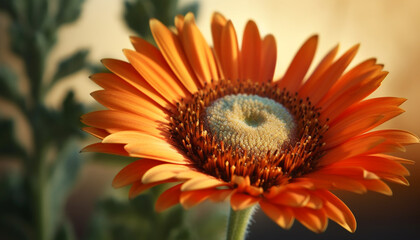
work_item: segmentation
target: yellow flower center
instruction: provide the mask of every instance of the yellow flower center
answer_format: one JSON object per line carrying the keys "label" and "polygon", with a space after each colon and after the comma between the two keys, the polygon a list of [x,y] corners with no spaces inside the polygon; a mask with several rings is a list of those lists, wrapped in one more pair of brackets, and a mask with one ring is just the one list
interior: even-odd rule
{"label": "yellow flower center", "polygon": [[295,127],[294,119],[287,109],[279,103],[271,99],[255,95],[241,94],[235,95],[228,95],[214,101],[206,110],[206,122],[212,134],[216,136],[227,145],[231,145],[246,151],[249,155],[253,155],[260,157],[269,152],[273,152],[278,149],[292,138]]}

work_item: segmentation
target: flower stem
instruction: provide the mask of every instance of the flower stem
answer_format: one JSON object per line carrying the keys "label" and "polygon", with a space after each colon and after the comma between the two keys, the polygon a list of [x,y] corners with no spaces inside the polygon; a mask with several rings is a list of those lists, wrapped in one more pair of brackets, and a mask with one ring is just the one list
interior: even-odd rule
{"label": "flower stem", "polygon": [[246,232],[248,224],[254,211],[255,207],[249,207],[249,208],[238,211],[234,211],[231,207],[230,211],[227,229],[227,235],[226,240],[243,240],[245,237]]}

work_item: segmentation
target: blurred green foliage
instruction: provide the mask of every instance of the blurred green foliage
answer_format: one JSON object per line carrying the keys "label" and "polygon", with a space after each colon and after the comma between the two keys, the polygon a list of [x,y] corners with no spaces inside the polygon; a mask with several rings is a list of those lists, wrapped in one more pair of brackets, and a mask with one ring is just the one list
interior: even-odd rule
{"label": "blurred green foliage", "polygon": [[57,35],[60,28],[65,24],[72,23],[80,16],[83,0],[0,0],[0,10],[8,15],[10,19],[9,34],[11,49],[15,55],[21,58],[28,81],[29,93],[25,94],[19,87],[21,80],[12,68],[2,63],[0,67],[0,97],[16,107],[21,112],[30,128],[31,150],[24,148],[17,138],[15,119],[0,115],[0,154],[4,160],[6,156],[13,161],[19,161],[20,171],[11,171],[0,177],[0,239],[72,239],[73,234],[70,225],[63,212],[65,201],[78,175],[82,163],[79,151],[80,147],[77,143],[77,139],[83,136],[80,127],[79,117],[85,112],[85,107],[76,100],[72,91],[67,92],[58,109],[49,108],[45,104],[45,98],[55,85],[71,75],[86,67],[87,50],[79,50],[70,56],[62,59],[55,69],[55,74],[51,79],[47,79],[44,74],[50,53],[57,41]]}

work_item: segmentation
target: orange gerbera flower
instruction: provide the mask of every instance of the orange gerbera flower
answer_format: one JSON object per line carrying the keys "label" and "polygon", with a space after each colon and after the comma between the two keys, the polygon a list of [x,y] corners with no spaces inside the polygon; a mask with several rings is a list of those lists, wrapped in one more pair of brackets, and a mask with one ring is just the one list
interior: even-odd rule
{"label": "orange gerbera flower", "polygon": [[211,25],[214,47],[209,46],[196,26],[193,14],[175,17],[175,29],[169,29],[156,19],[150,20],[150,27],[158,48],[137,37],[131,37],[135,50],[123,50],[129,62],[105,58],[102,62],[112,73],[96,73],[90,78],[104,89],[91,94],[94,98],[109,109],[88,113],[81,120],[90,127],[84,129],[101,140],[83,150],[123,155],[140,158],[122,169],[112,183],[115,188],[131,185],[129,196],[134,197],[149,188],[163,183],[179,182],[161,194],[156,203],[156,210],[161,211],[179,203],[185,208],[190,208],[208,199],[217,202],[229,199],[233,211],[241,210],[257,204],[274,221],[283,228],[290,228],[295,218],[312,231],[323,232],[330,218],[349,231],[355,231],[356,223],[351,210],[329,190],[341,189],[361,193],[370,190],[390,195],[392,191],[383,180],[409,185],[404,177],[410,173],[402,165],[412,161],[391,156],[383,153],[404,149],[404,145],[418,143],[418,138],[407,132],[399,130],[371,130],[403,112],[399,107],[406,99],[390,97],[366,99],[381,83],[387,74],[374,59],[369,59],[344,72],[357,52],[358,44],[336,59],[338,45],[326,55],[311,74],[306,74],[315,54],[318,36],[309,37],[297,53],[283,77],[278,80],[273,79],[276,62],[276,44],[273,35],[261,36],[253,20],[247,23],[240,46],[232,22],[215,12]]}

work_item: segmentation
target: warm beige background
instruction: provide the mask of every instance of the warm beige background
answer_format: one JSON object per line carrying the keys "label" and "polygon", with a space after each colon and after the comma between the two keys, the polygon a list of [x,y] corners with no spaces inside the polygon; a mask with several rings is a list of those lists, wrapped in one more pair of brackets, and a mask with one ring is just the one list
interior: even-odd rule
{"label": "warm beige background", "polygon": [[[331,48],[339,42],[343,52],[357,42],[362,44],[354,63],[376,56],[379,62],[385,64],[385,70],[391,72],[376,95],[384,95],[404,97],[409,100],[402,106],[407,112],[387,124],[391,128],[403,128],[420,135],[419,117],[420,85],[420,1],[414,0],[316,0],[287,1],[283,0],[209,0],[201,2],[198,23],[206,38],[210,41],[210,18],[213,11],[218,11],[232,19],[240,35],[247,20],[251,18],[255,20],[263,34],[273,33],[277,39],[278,53],[278,65],[276,76],[281,76],[299,46],[311,35],[315,33],[320,35],[319,49],[316,56],[316,62]],[[76,47],[87,47],[91,51],[89,57],[92,62],[96,62],[105,57],[124,59],[121,49],[131,47],[128,36],[133,34],[121,20],[123,1],[109,0],[86,0],[81,18],[76,24],[64,27],[59,36],[59,42],[50,60],[55,62],[62,57],[73,52]],[[364,219],[379,218],[398,219],[406,217],[414,219],[419,216],[420,186],[420,171],[419,164],[408,167],[414,176],[408,178],[413,186],[408,188],[392,185],[396,195],[392,198],[369,194],[367,196],[345,195],[345,199],[353,209],[362,209],[362,212],[355,212],[360,222]],[[87,211],[93,204],[92,194],[99,194],[104,190],[109,188],[113,176],[119,169],[109,168],[87,163],[69,207],[72,217],[85,217]],[[88,94],[98,88],[89,81],[87,72],[82,72],[70,78],[62,84],[48,97],[50,106],[54,106],[66,88],[76,88],[78,98],[88,103],[94,103]],[[12,62],[17,70],[21,69],[18,60],[5,50],[7,42],[0,43],[0,61]],[[407,153],[398,154],[418,161],[420,154],[420,146],[412,146]],[[0,26],[3,33],[5,26],[4,21]],[[389,205],[381,204],[377,205],[376,202],[385,202]],[[368,226],[360,225],[361,231]],[[413,225],[419,225],[417,220]]]}

